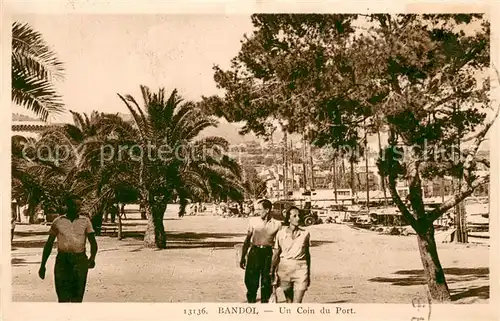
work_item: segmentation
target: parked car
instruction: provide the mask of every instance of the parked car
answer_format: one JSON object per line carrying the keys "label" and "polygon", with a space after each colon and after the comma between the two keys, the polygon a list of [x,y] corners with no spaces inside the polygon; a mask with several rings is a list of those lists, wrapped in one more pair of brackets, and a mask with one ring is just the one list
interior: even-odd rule
{"label": "parked car", "polygon": [[373,226],[375,224],[376,220],[373,216],[364,214],[357,216],[355,220],[354,225],[363,228],[369,228]]}
{"label": "parked car", "polygon": [[[271,212],[272,217],[283,222],[284,218],[284,211],[285,211],[292,206],[296,206],[294,201],[286,200],[278,200],[273,204],[273,208]],[[320,220],[316,211],[314,211],[310,208],[303,209],[299,209],[304,217],[304,226],[308,226],[320,223]]]}

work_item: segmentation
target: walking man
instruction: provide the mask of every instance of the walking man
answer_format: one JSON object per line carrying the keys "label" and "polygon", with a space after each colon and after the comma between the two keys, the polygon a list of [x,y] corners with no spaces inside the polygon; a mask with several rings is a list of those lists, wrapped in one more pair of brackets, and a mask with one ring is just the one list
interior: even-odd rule
{"label": "walking man", "polygon": [[[261,294],[261,303],[268,303],[272,292],[271,275],[271,270],[274,240],[277,233],[281,227],[281,223],[270,216],[272,204],[268,199],[259,201],[257,207],[258,217],[254,217],[250,218],[248,232],[243,245],[240,263],[240,267],[245,269],[245,283],[247,290],[247,303],[256,303],[257,292],[260,282]],[[248,258],[246,258],[248,252]]]}
{"label": "walking man", "polygon": [[[58,253],[56,259],[54,271],[56,292],[58,297],[58,302],[82,302],[85,291],[88,269],[94,268],[96,254],[98,249],[93,228],[89,219],[83,215],[79,215],[80,200],[73,198],[68,198],[65,202],[67,207],[67,211],[66,215],[59,216],[53,222],[50,229],[48,239],[44,247],[41,265],[39,271],[39,276],[43,281],[46,271],[46,263],[50,255],[54,241],[57,237]],[[87,258],[85,245],[87,237],[91,247],[90,258]]]}

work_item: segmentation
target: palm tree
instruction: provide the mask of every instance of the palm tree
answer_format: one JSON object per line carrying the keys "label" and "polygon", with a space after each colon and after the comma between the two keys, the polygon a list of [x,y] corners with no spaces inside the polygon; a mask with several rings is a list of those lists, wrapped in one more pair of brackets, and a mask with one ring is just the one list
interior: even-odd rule
{"label": "palm tree", "polygon": [[[96,179],[99,168],[99,162],[92,162],[91,153],[99,150],[104,137],[101,133],[108,123],[106,115],[95,112],[89,117],[85,114],[73,113],[73,124],[66,124],[62,126],[50,126],[43,132],[38,140],[28,139],[21,136],[13,136],[12,141],[12,179],[13,197],[18,198],[28,205],[28,210],[31,219],[37,207],[41,206],[48,208],[57,209],[64,195],[69,194],[77,195],[89,199],[85,204],[91,204],[96,199],[101,200],[100,205],[106,204],[100,194],[106,196],[107,203],[114,194],[110,193],[101,193],[101,182]],[[97,211],[89,211],[88,214],[95,215]],[[24,149],[27,144],[34,148]]]}
{"label": "palm tree", "polygon": [[12,99],[15,103],[32,111],[43,120],[47,120],[48,116],[55,113],[61,112],[63,109],[62,97],[58,94],[53,81],[62,80],[64,71],[62,63],[58,59],[55,53],[44,40],[41,34],[25,23],[14,22],[12,29],[12,56],[11,61],[12,83]]}
{"label": "palm tree", "polygon": [[[53,152],[54,150],[53,146],[45,145],[46,141],[30,139],[15,135],[12,139],[12,160],[11,164],[12,182],[12,197],[21,200],[21,204],[28,206],[27,210],[31,223],[37,209],[41,207],[45,208],[60,209],[62,197],[61,196],[71,190],[71,182],[73,182],[68,176],[68,172],[70,168],[69,161],[61,161]],[[30,147],[25,149],[26,146]]]}
{"label": "palm tree", "polygon": [[[107,210],[112,206],[119,203],[126,203],[132,201],[130,195],[136,193],[133,181],[137,167],[126,158],[110,163],[103,163],[102,154],[103,147],[112,146],[117,149],[122,144],[131,143],[125,138],[134,134],[134,128],[117,115],[94,112],[90,115],[73,112],[73,124],[67,124],[61,127],[53,127],[42,135],[41,142],[50,146],[53,142],[57,146],[69,146],[68,150],[71,156],[66,159],[68,166],[65,172],[66,180],[71,183],[70,190],[84,199],[82,210],[92,218],[100,219]],[[118,236],[120,240],[122,235],[121,217],[118,216]]]}
{"label": "palm tree", "polygon": [[176,195],[179,197],[181,204],[185,204],[187,199],[199,197],[203,195],[221,195],[228,194],[232,197],[237,197],[240,190],[239,180],[240,172],[239,166],[235,161],[224,155],[224,151],[228,150],[228,142],[220,137],[208,137],[201,139],[197,139],[198,135],[205,129],[217,125],[217,121],[213,118],[206,116],[193,102],[183,102],[175,89],[167,98],[164,87],[156,93],[152,93],[147,86],[141,86],[144,108],[140,107],[136,100],[130,95],[123,96],[118,94],[132,115],[134,127],[133,136],[128,136],[135,141],[136,152],[135,159],[139,159],[137,187],[141,201],[145,206],[148,223],[144,239],[145,246],[149,247],[166,248],[166,237],[163,219],[168,202]]}
{"label": "palm tree", "polygon": [[11,154],[11,182],[12,198],[17,200],[17,203],[21,206],[27,205],[28,207],[29,222],[32,223],[34,214],[37,206],[40,204],[43,197],[44,191],[39,181],[31,169],[29,159],[34,159],[34,149],[26,148],[32,146],[37,142],[34,139],[16,135],[11,138],[12,153]]}

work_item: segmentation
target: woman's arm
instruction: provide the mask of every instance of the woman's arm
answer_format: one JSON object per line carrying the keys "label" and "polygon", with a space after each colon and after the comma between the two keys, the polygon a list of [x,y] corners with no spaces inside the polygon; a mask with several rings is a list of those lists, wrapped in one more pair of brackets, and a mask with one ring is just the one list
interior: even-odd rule
{"label": "woman's arm", "polygon": [[273,253],[271,267],[271,275],[273,280],[276,280],[275,276],[277,268],[279,264],[280,260],[280,255],[282,251],[279,239],[280,235],[279,231],[276,236],[275,243],[273,250]]}
{"label": "woman's arm", "polygon": [[273,276],[275,272],[280,261],[281,248],[274,248],[273,251],[272,261],[272,265],[271,270]]}
{"label": "woman's arm", "polygon": [[278,266],[280,261],[281,248],[276,248],[274,249],[273,250],[272,262],[271,269],[271,273],[272,279],[274,282],[272,283],[277,283],[276,272]]}
{"label": "woman's arm", "polygon": [[311,264],[310,245],[310,235],[308,234],[306,239],[305,246],[305,257],[307,265],[308,287],[310,284],[310,278]]}

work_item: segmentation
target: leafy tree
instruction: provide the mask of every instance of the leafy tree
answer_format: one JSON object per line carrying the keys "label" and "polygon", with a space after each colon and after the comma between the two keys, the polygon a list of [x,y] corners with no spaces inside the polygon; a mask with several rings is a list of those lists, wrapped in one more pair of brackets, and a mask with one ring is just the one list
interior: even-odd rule
{"label": "leafy tree", "polygon": [[[255,31],[242,41],[242,48],[227,71],[216,67],[214,77],[219,87],[225,90],[224,97],[204,97],[203,103],[206,109],[231,121],[245,121],[244,130],[266,135],[270,119],[280,119],[286,131],[302,133],[317,146],[330,146],[355,161],[363,150],[363,131],[375,132],[384,126],[389,134],[388,145],[378,162],[381,175],[387,180],[391,196],[405,219],[416,230],[421,258],[432,299],[445,302],[451,298],[438,256],[434,236],[433,221],[458,204],[489,179],[478,175],[479,164],[474,157],[493,121],[486,118],[490,107],[488,96],[489,84],[484,75],[489,67],[489,23],[479,15],[281,15],[258,14],[251,16]],[[436,209],[428,210],[423,204],[422,179],[432,179],[449,175],[462,180],[455,196]],[[395,186],[402,181],[410,183],[410,198],[402,201]],[[466,150],[462,149],[460,154],[465,157],[451,159],[449,155],[457,144],[466,141],[471,143]],[[438,157],[443,150],[448,157]],[[413,155],[409,156],[408,149],[412,149]]]}
{"label": "leafy tree", "polygon": [[[61,202],[67,194],[77,195],[85,199],[84,206],[84,211],[91,216],[101,215],[105,205],[114,201],[114,193],[103,193],[102,183],[99,174],[99,160],[94,157],[94,162],[88,161],[92,150],[99,152],[104,138],[101,133],[106,127],[111,115],[100,114],[94,111],[90,116],[73,112],[73,124],[66,124],[62,126],[51,126],[43,132],[38,140],[16,136],[12,137],[12,171],[13,197],[21,199],[28,204],[28,211],[32,217],[37,207],[42,207],[47,210],[51,211],[55,210],[60,213],[64,213]],[[122,177],[118,173],[114,179]]]}
{"label": "leafy tree", "polygon": [[207,128],[217,125],[216,119],[207,116],[191,102],[184,102],[175,90],[167,97],[164,88],[153,94],[146,86],[141,86],[144,108],[140,107],[136,100],[130,95],[125,96],[119,95],[133,117],[133,128],[126,127],[122,132],[131,134],[127,137],[133,142],[134,149],[129,150],[130,157],[138,163],[137,178],[137,187],[141,201],[145,206],[148,223],[144,241],[147,247],[166,248],[166,237],[163,219],[167,205],[174,195],[178,196],[182,205],[188,199],[196,199],[204,195],[219,196],[224,194],[236,199],[241,193],[239,165],[225,154],[229,146],[228,142],[220,137],[197,138],[200,132]]}
{"label": "leafy tree", "polygon": [[49,115],[62,111],[64,107],[62,100],[55,87],[54,82],[62,79],[64,72],[63,64],[58,59],[55,53],[44,40],[41,34],[25,23],[14,22],[12,28],[12,50],[11,65],[12,87],[12,100],[17,104],[31,110],[43,120],[47,119]]}
{"label": "leafy tree", "polygon": [[26,159],[26,157],[33,157],[33,151],[24,151],[26,146],[34,144],[34,139],[16,135],[11,138],[12,153],[11,154],[11,176],[12,198],[17,200],[18,204],[21,206],[27,205],[28,207],[29,222],[32,223],[37,206],[39,206],[44,196],[44,189],[34,172],[30,169],[30,164]]}
{"label": "leafy tree", "polygon": [[254,199],[259,199],[264,197],[267,191],[267,186],[266,181],[262,180],[258,175],[257,170],[252,167],[248,166],[244,168],[244,181],[243,185],[245,188],[247,198]]}

